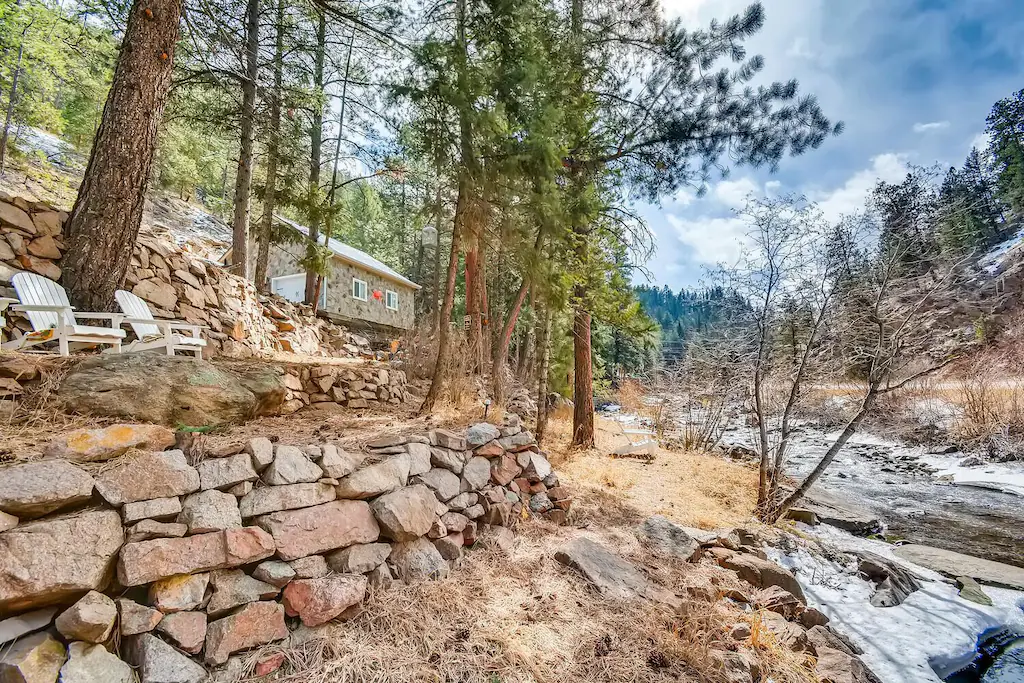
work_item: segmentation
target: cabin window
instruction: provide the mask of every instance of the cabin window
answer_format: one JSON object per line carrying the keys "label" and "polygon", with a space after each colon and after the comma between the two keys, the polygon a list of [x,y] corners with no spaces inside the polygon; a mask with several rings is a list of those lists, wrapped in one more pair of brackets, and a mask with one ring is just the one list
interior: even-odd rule
{"label": "cabin window", "polygon": [[395,291],[387,290],[386,293],[386,305],[387,309],[392,310],[398,310],[399,306],[399,302],[398,295]]}
{"label": "cabin window", "polygon": [[367,301],[368,297],[368,288],[366,282],[357,278],[353,278],[352,283],[352,294],[353,298],[363,301]]}

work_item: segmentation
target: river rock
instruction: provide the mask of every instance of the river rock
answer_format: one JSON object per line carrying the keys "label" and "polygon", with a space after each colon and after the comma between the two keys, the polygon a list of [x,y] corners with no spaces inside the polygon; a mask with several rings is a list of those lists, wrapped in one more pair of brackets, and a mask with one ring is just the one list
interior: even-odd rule
{"label": "river rock", "polygon": [[222,458],[209,458],[201,462],[197,467],[200,477],[202,490],[217,489],[227,489],[241,483],[255,481],[259,476],[253,466],[251,456],[245,452]]}
{"label": "river rock", "polygon": [[120,633],[123,637],[149,632],[156,628],[163,616],[160,611],[137,603],[127,598],[117,598],[116,603],[118,611]]}
{"label": "river rock", "polygon": [[735,571],[741,579],[754,586],[761,588],[766,588],[770,586],[779,586],[798,598],[802,603],[806,603],[806,599],[799,583],[792,573],[777,564],[750,554],[740,554],[736,553],[722,559],[718,562],[722,567]]}
{"label": "river rock", "polygon": [[62,460],[47,460],[0,467],[0,511],[25,519],[39,517],[67,507],[81,504],[90,500],[94,484],[93,478],[76,466]]}
{"label": "river rock", "polygon": [[645,519],[638,529],[639,534],[648,540],[650,544],[662,552],[677,557],[686,561],[696,561],[700,556],[700,543],[689,532],[686,527],[674,523],[659,514]]}
{"label": "river rock", "polygon": [[879,555],[866,551],[862,551],[858,553],[860,560],[857,569],[875,584],[875,591],[870,600],[871,604],[877,607],[890,607],[899,605],[912,593],[921,587],[919,580],[912,572],[895,562]]}
{"label": "river rock", "polygon": [[83,642],[74,642],[69,645],[67,662],[60,669],[60,683],[132,683],[135,678],[131,667],[101,645],[93,645]]}
{"label": "river rock", "polygon": [[372,571],[386,561],[391,554],[392,546],[387,543],[371,543],[354,545],[327,555],[327,561],[331,569],[337,573],[350,574],[364,574]]}
{"label": "river rock", "polygon": [[408,454],[404,453],[390,458],[383,462],[365,467],[340,480],[336,489],[338,498],[361,500],[372,498],[405,486],[409,478],[410,460]]}
{"label": "river rock", "polygon": [[0,681],[15,683],[52,683],[57,680],[60,670],[66,659],[65,646],[46,631],[29,635],[0,649]]}
{"label": "river rock", "polygon": [[157,626],[157,630],[169,637],[172,643],[187,653],[196,654],[202,650],[207,630],[207,613],[191,611],[166,615]]}
{"label": "river rock", "polygon": [[116,424],[104,428],[75,430],[51,440],[43,452],[48,457],[78,462],[89,462],[104,461],[122,455],[130,449],[161,451],[171,447],[175,444],[175,436],[172,430],[164,426],[152,424]]}
{"label": "river rock", "polygon": [[86,641],[90,643],[103,643],[110,637],[117,619],[117,607],[112,599],[96,591],[90,591],[56,618],[55,628],[69,641]]}
{"label": "river rock", "polygon": [[913,563],[933,570],[952,578],[963,576],[971,577],[980,583],[1016,590],[1024,590],[1024,568],[1016,567],[963,554],[922,545],[908,544],[893,549],[894,554]]}
{"label": "river rock", "polygon": [[172,576],[156,581],[150,585],[148,593],[149,602],[164,614],[192,610],[198,607],[203,601],[211,576],[207,573],[183,574]]}
{"label": "river rock", "polygon": [[126,456],[124,460],[98,475],[95,488],[110,505],[117,507],[127,503],[189,494],[200,489],[200,474],[188,464],[181,450],[159,452],[135,452]]}
{"label": "river rock", "polygon": [[274,460],[261,475],[264,482],[270,485],[284,485],[315,482],[324,476],[323,470],[318,466],[304,453],[294,446],[280,445],[276,448]]}
{"label": "river rock", "polygon": [[66,602],[90,590],[102,591],[109,583],[112,568],[125,536],[118,513],[112,510],[82,512],[72,516],[42,520],[22,525],[0,535],[0,613],[24,611],[28,609]]}
{"label": "river rock", "polygon": [[275,550],[274,539],[261,528],[245,527],[181,538],[158,539],[126,544],[122,550],[118,564],[118,579],[123,586],[140,585],[178,574],[184,574],[235,567],[256,562],[273,554]]}
{"label": "river rock", "polygon": [[276,414],[284,400],[286,389],[280,376],[270,367],[254,367],[234,371],[190,357],[128,353],[124,354],[101,354],[87,358],[72,368],[60,385],[57,395],[66,410],[97,416],[168,425],[215,426],[243,423],[258,415]]}
{"label": "river rock", "polygon": [[336,575],[322,578],[294,580],[283,591],[283,602],[286,614],[299,617],[307,628],[319,626],[338,616],[348,608],[361,602],[365,595],[367,584],[367,577],[360,575]]}
{"label": "river rock", "polygon": [[335,487],[328,484],[314,483],[301,483],[283,486],[271,486],[254,489],[245,495],[239,503],[240,513],[243,518],[248,518],[280,511],[310,507],[334,501],[336,497]]}
{"label": "river rock", "polygon": [[136,668],[141,683],[205,683],[208,679],[208,673],[203,667],[159,638],[148,633],[125,638],[123,652],[127,661]]}
{"label": "river rock", "polygon": [[344,547],[358,543],[374,543],[380,535],[380,529],[367,503],[361,501],[341,500],[303,509],[277,512],[256,518],[256,523],[270,533],[277,545],[277,554],[280,559],[287,561]]}
{"label": "river rock", "polygon": [[969,577],[957,577],[956,584],[959,591],[959,596],[969,601],[986,606],[993,606],[992,600],[982,589],[978,582]]}
{"label": "river rock", "polygon": [[393,567],[398,577],[408,583],[426,580],[439,579],[447,577],[450,569],[448,564],[429,540],[423,537],[413,540],[394,544],[388,563]]}
{"label": "river rock", "polygon": [[380,526],[381,534],[394,541],[410,541],[428,533],[435,518],[436,498],[426,486],[416,485],[398,490],[380,497],[371,504],[371,509]]}
{"label": "river rock", "polygon": [[252,602],[235,613],[208,624],[205,648],[205,659],[208,664],[219,665],[226,663],[232,653],[287,638],[289,633],[284,621],[284,606],[275,602]]}

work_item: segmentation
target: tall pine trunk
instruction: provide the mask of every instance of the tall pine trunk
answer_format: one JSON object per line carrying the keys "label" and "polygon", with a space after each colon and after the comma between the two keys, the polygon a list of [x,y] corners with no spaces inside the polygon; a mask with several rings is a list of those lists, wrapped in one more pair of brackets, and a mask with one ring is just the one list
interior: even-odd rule
{"label": "tall pine trunk", "polygon": [[[310,155],[310,167],[308,189],[308,206],[309,238],[312,243],[316,244],[319,237],[320,220],[319,193],[323,131],[323,102],[319,101],[313,113],[310,131],[311,148]],[[326,13],[321,9],[318,13],[318,19],[314,63],[314,89],[317,97],[322,98],[324,94],[324,70],[326,47]],[[313,304],[316,296],[317,280],[316,270],[309,268],[306,273],[304,299],[307,304]]]}
{"label": "tall pine trunk", "polygon": [[593,379],[591,335],[591,314],[581,305],[574,310],[573,332],[574,364],[574,404],[572,445],[587,448],[594,447],[595,440],[593,390]]}
{"label": "tall pine trunk", "polygon": [[150,0],[145,3],[136,0],[130,12],[120,54],[85,174],[67,225],[68,251],[63,261],[63,283],[69,292],[72,304],[86,311],[109,310],[114,302],[114,292],[123,284],[140,226],[158,131],[172,77],[174,52],[179,33],[182,0]]}
{"label": "tall pine trunk", "polygon": [[[0,137],[0,174],[4,173],[5,169],[6,153],[11,125],[12,123],[14,110],[17,102],[18,85],[23,58],[25,34],[23,33],[19,47],[12,79],[4,125],[2,133]],[[29,29],[26,27],[25,32]]]}
{"label": "tall pine trunk", "polygon": [[232,234],[232,271],[244,279],[249,277],[248,239],[253,169],[253,152],[255,132],[255,110],[257,90],[259,35],[259,0],[248,0],[246,14],[246,71],[242,86],[243,101],[241,110],[239,154],[233,205]]}
{"label": "tall pine trunk", "polygon": [[284,40],[284,0],[278,0],[276,19],[276,29],[273,90],[270,105],[270,133],[267,151],[267,174],[264,198],[264,210],[262,223],[258,239],[258,250],[254,276],[254,280],[258,289],[264,292],[268,289],[267,272],[273,227],[274,213],[276,209],[277,169],[279,157]]}

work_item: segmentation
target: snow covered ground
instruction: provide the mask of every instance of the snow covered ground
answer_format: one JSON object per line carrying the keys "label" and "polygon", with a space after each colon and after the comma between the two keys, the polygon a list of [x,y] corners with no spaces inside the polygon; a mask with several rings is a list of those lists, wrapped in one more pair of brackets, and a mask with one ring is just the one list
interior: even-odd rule
{"label": "snow covered ground", "polygon": [[958,464],[965,459],[962,454],[944,455],[924,455],[919,458],[922,462],[938,469],[934,476],[950,479],[955,485],[987,488],[1017,495],[1024,496],[1024,466],[1020,463],[999,464],[995,463],[985,463],[979,466],[967,467]]}
{"label": "snow covered ground", "polygon": [[985,254],[979,258],[978,265],[987,272],[991,274],[997,273],[1000,269],[1004,261],[1007,254],[1017,245],[1024,243],[1024,228],[1006,240],[994,246]]}
{"label": "snow covered ground", "polygon": [[886,683],[935,683],[941,680],[932,668],[933,664],[948,673],[971,661],[980,633],[998,626],[1014,626],[1024,629],[1024,593],[985,586],[984,590],[995,603],[990,608],[960,598],[955,587],[937,573],[894,557],[889,544],[856,537],[830,526],[810,527],[800,524],[801,531],[841,550],[867,550],[896,561],[931,580],[896,607],[878,608],[869,603],[875,585],[857,576],[854,567],[844,567],[801,548],[788,555],[777,549],[768,549],[772,559],[793,570],[798,577],[810,604],[829,616],[834,626],[864,650],[864,662]]}

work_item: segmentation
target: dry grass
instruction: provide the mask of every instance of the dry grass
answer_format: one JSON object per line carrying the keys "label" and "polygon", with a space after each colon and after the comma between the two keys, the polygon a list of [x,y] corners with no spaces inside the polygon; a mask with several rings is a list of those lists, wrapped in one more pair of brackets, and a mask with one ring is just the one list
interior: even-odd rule
{"label": "dry grass", "polygon": [[[314,640],[286,649],[288,662],[277,680],[298,683],[382,683],[418,681],[549,683],[695,681],[725,682],[712,651],[738,647],[725,636],[732,624],[746,618],[732,603],[715,600],[724,590],[742,587],[735,575],[707,562],[696,565],[668,561],[651,554],[630,531],[634,516],[605,516],[599,529],[590,513],[606,503],[599,492],[581,499],[582,520],[595,523],[585,531],[533,521],[521,526],[510,555],[486,548],[472,548],[448,579],[370,593],[362,610],[351,622],[330,625]],[[624,603],[598,595],[579,575],[553,560],[553,554],[573,536],[584,534],[628,557],[655,580],[681,595],[695,595],[682,616],[650,602]],[[772,664],[780,654],[765,646],[753,650],[777,682],[796,683],[809,680],[802,672],[802,664],[790,669]],[[246,657],[247,672],[259,661],[280,648],[269,648]]]}
{"label": "dry grass", "polygon": [[571,432],[571,416],[555,414],[550,424],[548,450],[560,473],[573,483],[612,492],[645,515],[662,514],[684,525],[711,528],[749,524],[756,500],[757,473],[753,469],[709,455],[671,452],[661,449],[655,449],[655,459],[650,462],[608,457],[609,452],[627,441],[616,423],[598,417],[596,425],[597,448],[589,451],[569,451],[567,446]]}

